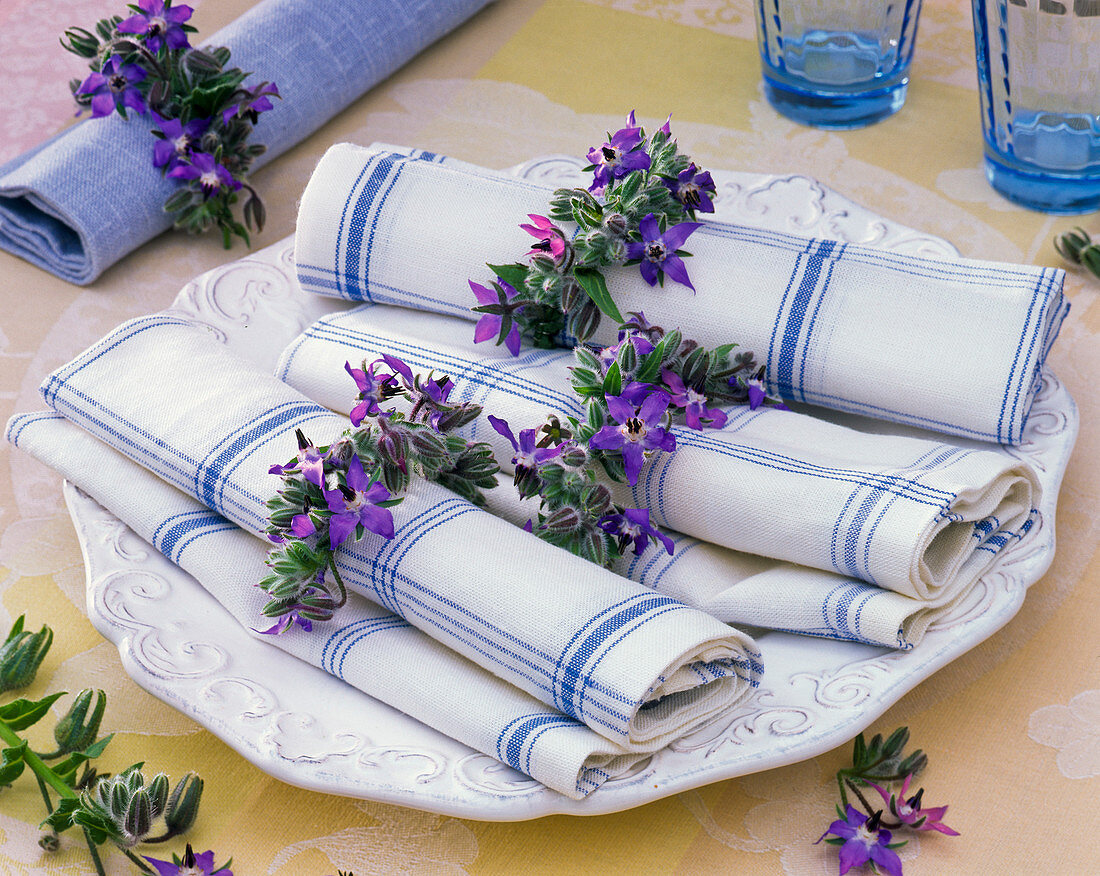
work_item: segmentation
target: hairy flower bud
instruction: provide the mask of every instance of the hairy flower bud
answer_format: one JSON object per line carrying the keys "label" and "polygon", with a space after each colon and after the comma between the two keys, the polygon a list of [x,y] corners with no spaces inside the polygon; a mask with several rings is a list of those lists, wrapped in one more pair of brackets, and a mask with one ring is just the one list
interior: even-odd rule
{"label": "hairy flower bud", "polygon": [[23,688],[31,684],[52,643],[53,633],[45,624],[37,634],[23,631],[23,619],[22,615],[15,623],[0,648],[0,693]]}
{"label": "hairy flower bud", "polygon": [[596,484],[589,492],[586,498],[588,507],[594,517],[600,517],[610,512],[612,505],[612,500],[611,493],[605,485],[601,484]]}
{"label": "hairy flower bud", "polygon": [[[94,743],[98,734],[106,703],[106,696],[103,690],[93,691],[85,688],[75,698],[69,710],[54,727],[54,736],[60,751],[67,753],[82,751]],[[94,697],[95,703],[91,705]]]}
{"label": "hairy flower bud", "polygon": [[573,442],[562,449],[559,458],[562,464],[569,467],[578,468],[584,465],[587,460],[587,453],[584,447]]}
{"label": "hairy flower bud", "polygon": [[570,506],[565,506],[556,510],[548,516],[542,525],[547,531],[557,534],[565,534],[577,530],[581,525],[581,518],[578,510]]}
{"label": "hairy flower bud", "polygon": [[604,227],[614,235],[620,237],[625,234],[629,226],[628,220],[623,214],[616,212],[605,214],[603,221]]}
{"label": "hairy flower bud", "polygon": [[123,819],[120,826],[129,840],[135,844],[148,834],[152,826],[153,816],[151,799],[148,792],[143,788],[136,791],[131,797]]}
{"label": "hairy flower bud", "polygon": [[151,803],[153,818],[159,817],[165,810],[169,792],[169,781],[167,776],[163,773],[158,773],[150,782],[148,786],[148,793]]}
{"label": "hairy flower bud", "polygon": [[203,789],[203,780],[194,773],[187,773],[177,784],[168,799],[165,810],[165,822],[168,830],[171,834],[176,835],[186,832],[193,824],[196,819]]}
{"label": "hairy flower bud", "polygon": [[592,300],[588,299],[569,319],[569,330],[577,340],[582,342],[591,337],[600,323],[601,315],[599,309]]}
{"label": "hairy flower bud", "polygon": [[638,360],[637,353],[632,343],[627,342],[622,344],[621,343],[616,359],[619,365],[620,371],[623,375],[631,374],[637,366]]}

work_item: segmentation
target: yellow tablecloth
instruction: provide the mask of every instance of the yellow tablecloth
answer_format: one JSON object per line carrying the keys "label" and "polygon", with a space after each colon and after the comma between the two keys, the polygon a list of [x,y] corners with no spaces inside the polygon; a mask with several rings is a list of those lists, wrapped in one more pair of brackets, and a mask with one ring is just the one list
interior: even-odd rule
{"label": "yellow tablecloth", "polygon": [[[1051,236],[1078,223],[1097,229],[1094,217],[1054,218],[1013,207],[988,188],[982,173],[969,4],[958,0],[925,0],[907,104],[898,115],[868,129],[838,134],[803,127],[779,117],[763,100],[749,0],[499,0],[255,177],[269,207],[269,226],[255,243],[264,247],[293,231],[296,199],[323,150],[339,141],[408,143],[498,168],[555,151],[579,155],[633,108],[652,125],[672,110],[677,138],[704,167],[810,175],[884,216],[951,240],[967,256],[1059,266]],[[830,777],[848,759],[848,745],[791,767],[714,784],[623,813],[586,819],[557,816],[520,824],[481,823],[297,790],[263,774],[190,720],[137,688],[122,670],[117,653],[84,619],[84,566],[55,474],[7,446],[0,449],[0,626],[25,612],[30,625],[53,624],[58,638],[32,692],[102,686],[111,697],[104,728],[117,733],[103,765],[114,770],[140,759],[176,777],[193,768],[208,782],[200,820],[189,837],[198,849],[214,848],[240,874],[419,873],[836,873],[836,851],[812,844],[830,820],[835,789]],[[909,693],[870,729],[885,732],[906,723],[929,758],[926,803],[952,805],[946,820],[962,837],[922,836],[901,851],[907,874],[1096,872],[1100,862],[1096,809],[1100,771],[1100,471],[1099,466],[1100,282],[1071,271],[1066,286],[1074,308],[1049,361],[1081,408],[1081,433],[1064,482],[1057,520],[1059,547],[1053,564],[1010,625]],[[167,234],[133,253],[84,290],[0,252],[0,413],[38,408],[39,380],[122,320],[165,307],[187,279],[244,253],[222,250],[218,241]],[[63,127],[71,113],[65,82],[81,73],[80,62],[56,45],[59,31],[123,9],[104,0],[5,0],[0,12],[0,162]],[[70,840],[56,855],[38,849],[40,799],[32,781],[0,792],[0,873],[90,873],[85,851]],[[192,0],[200,32],[209,34],[250,5],[248,0]],[[109,872],[133,872],[121,854],[110,854]]]}

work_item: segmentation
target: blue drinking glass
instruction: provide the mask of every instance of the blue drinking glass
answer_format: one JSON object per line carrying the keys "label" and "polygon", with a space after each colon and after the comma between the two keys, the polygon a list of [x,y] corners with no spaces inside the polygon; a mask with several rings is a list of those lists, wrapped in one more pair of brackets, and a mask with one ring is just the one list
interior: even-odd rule
{"label": "blue drinking glass", "polygon": [[1100,0],[973,0],[974,27],[987,178],[996,190],[1014,202],[1030,208],[1056,214],[1080,213],[1100,209]]}
{"label": "blue drinking glass", "polygon": [[805,124],[828,129],[847,129],[865,126],[897,112],[904,103],[922,0],[898,0],[894,3],[869,0],[756,0],[755,10],[765,92],[770,104],[783,115]]}

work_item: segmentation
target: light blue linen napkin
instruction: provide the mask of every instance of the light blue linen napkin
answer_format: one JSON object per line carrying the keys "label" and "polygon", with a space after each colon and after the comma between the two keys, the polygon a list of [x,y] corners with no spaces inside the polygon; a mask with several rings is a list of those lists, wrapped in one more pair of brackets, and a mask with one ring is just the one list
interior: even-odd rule
{"label": "light blue linen napkin", "polygon": [[[309,135],[350,103],[486,4],[489,0],[371,0],[365,3],[346,0],[264,0],[229,26],[200,40],[197,45],[226,45],[233,51],[230,64],[254,75],[247,82],[276,81],[282,97],[258,124],[252,139],[268,148],[253,166],[258,168]],[[86,120],[0,167],[0,247],[80,286],[94,281],[106,268],[173,224],[161,207],[178,185],[152,166],[153,139],[147,119],[110,117]]]}

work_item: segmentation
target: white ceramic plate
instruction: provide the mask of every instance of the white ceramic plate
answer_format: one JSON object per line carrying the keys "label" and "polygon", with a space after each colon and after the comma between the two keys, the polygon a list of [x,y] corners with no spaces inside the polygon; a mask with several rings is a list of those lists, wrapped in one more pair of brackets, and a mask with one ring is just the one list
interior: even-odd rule
{"label": "white ceramic plate", "polygon": [[[290,783],[312,789],[484,820],[521,820],[555,813],[596,814],[626,809],[703,784],[808,759],[849,740],[922,680],[1002,627],[1019,610],[1028,587],[1044,573],[1054,553],[1053,521],[1058,489],[1077,432],[1077,408],[1060,382],[1046,374],[1022,446],[1000,450],[1025,459],[1035,467],[1045,488],[1039,532],[1006,554],[996,571],[984,576],[965,603],[930,631],[915,651],[903,652],[764,631],[757,637],[767,666],[764,681],[753,700],[648,759],[632,775],[609,782],[582,802],[573,801],[448,738],[247,633],[197,584],[69,483],[65,492],[86,560],[88,613],[99,631],[118,646],[126,671],[145,689],[195,719],[260,768]],[[291,239],[204,275],[183,289],[170,309],[208,327],[232,349],[272,369],[283,346],[320,314],[349,305],[302,294],[294,278]],[[949,244],[877,217],[806,177],[715,173],[720,192],[716,219],[944,257],[957,254]],[[568,158],[543,158],[524,164],[514,172],[558,184],[576,184],[581,163]],[[830,414],[832,418],[868,429],[870,422]]]}

